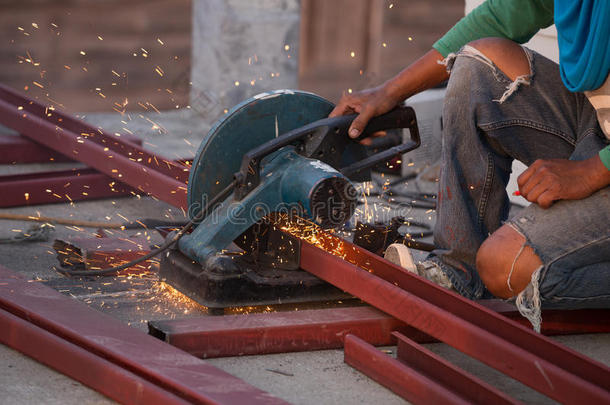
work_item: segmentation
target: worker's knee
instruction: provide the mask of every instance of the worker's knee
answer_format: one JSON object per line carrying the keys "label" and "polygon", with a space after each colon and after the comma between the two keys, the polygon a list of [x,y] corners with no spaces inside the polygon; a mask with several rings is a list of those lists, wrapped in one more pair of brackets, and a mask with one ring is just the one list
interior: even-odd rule
{"label": "worker's knee", "polygon": [[476,265],[479,276],[489,291],[494,295],[501,298],[510,298],[522,291],[530,281],[531,275],[542,263],[531,247],[526,245],[526,239],[510,226],[504,225],[491,235],[479,248],[476,259]]}
{"label": "worker's knee", "polygon": [[467,44],[478,51],[487,58],[501,71],[514,82],[519,76],[531,75],[531,70],[529,61],[523,48],[518,44],[513,41],[503,38],[491,38],[478,39]]}

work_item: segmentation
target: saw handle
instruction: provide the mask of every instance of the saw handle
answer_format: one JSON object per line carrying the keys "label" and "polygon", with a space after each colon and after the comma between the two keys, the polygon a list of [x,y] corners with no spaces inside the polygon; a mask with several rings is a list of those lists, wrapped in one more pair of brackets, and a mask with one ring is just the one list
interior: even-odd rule
{"label": "saw handle", "polygon": [[[260,183],[260,163],[264,157],[286,146],[317,137],[325,139],[330,136],[335,139],[349,139],[347,132],[357,114],[349,115],[322,119],[292,130],[253,149],[244,155],[240,169],[235,175],[237,185],[234,196],[238,201],[244,197]],[[350,142],[356,142],[378,131],[401,128],[409,128],[411,140],[406,143],[396,146],[341,169],[341,173],[347,176],[357,173],[395,156],[416,148],[421,144],[414,111],[411,107],[399,106],[387,113],[371,119],[360,137]]]}
{"label": "saw handle", "polygon": [[[414,110],[410,107],[404,106],[399,106],[387,113],[374,118],[368,123],[363,132],[359,137],[354,140],[358,141],[370,136],[376,132],[391,129],[398,129],[400,128],[409,129],[410,136],[410,140],[404,143],[389,148],[343,168],[339,171],[345,176],[350,177],[364,170],[386,161],[396,156],[401,155],[420,146],[421,142]],[[354,114],[352,121],[356,118]]]}

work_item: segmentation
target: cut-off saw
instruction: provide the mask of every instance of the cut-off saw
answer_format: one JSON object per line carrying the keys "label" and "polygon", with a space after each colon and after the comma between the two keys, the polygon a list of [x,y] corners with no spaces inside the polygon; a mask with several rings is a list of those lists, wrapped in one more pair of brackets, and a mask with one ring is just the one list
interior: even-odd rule
{"label": "cut-off saw", "polygon": [[[334,107],[332,103],[316,95],[301,91],[281,90],[258,95],[234,107],[215,124],[202,141],[191,168],[188,186],[188,215],[198,223],[191,233],[183,236],[177,245],[162,258],[160,273],[162,279],[186,295],[215,312],[234,306],[252,306],[340,299],[345,297],[343,292],[299,269],[299,240],[270,230],[273,216],[284,215],[305,218],[327,229],[343,225],[352,217],[357,204],[357,191],[352,183],[369,180],[371,167],[418,147],[420,143],[415,114],[412,108],[402,106],[371,120],[359,139],[350,139],[347,132],[356,115],[327,118]],[[408,129],[410,135],[405,142],[369,156],[359,141],[375,132],[402,128]]]}

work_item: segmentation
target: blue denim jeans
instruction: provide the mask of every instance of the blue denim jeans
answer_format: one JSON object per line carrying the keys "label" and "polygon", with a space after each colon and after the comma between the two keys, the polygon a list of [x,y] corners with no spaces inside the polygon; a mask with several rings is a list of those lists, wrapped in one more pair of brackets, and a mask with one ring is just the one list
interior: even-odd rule
{"label": "blue denim jeans", "polygon": [[[483,241],[506,221],[509,213],[509,200],[505,190],[514,158],[528,165],[539,159],[559,158],[581,160],[592,156],[608,143],[599,126],[594,109],[582,93],[571,93],[562,85],[557,64],[524,47],[530,66],[530,74],[512,81],[487,58],[467,45],[456,55],[451,55],[445,60],[451,73],[446,95],[443,114],[442,170],[440,180],[435,242],[437,248],[428,258],[440,266],[460,294],[473,299],[489,296],[475,268],[476,252]],[[538,300],[538,306],[559,308],[610,307],[610,187],[605,187],[584,200],[558,201],[546,210],[533,203],[506,222],[524,236],[527,244],[532,247],[544,264],[532,277],[532,282],[523,293],[522,301]]]}

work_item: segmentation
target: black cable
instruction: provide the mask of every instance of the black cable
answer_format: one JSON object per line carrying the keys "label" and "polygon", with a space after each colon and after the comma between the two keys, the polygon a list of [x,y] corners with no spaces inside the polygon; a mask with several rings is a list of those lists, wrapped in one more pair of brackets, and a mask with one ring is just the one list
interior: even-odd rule
{"label": "black cable", "polygon": [[98,270],[72,270],[55,268],[58,272],[67,274],[71,276],[101,276],[110,275],[117,272],[149,259],[167,250],[181,238],[185,234],[191,229],[195,222],[202,220],[206,215],[209,208],[214,206],[218,201],[226,197],[233,189],[238,181],[234,180],[218,194],[204,206],[200,213],[196,217],[192,219],[177,232],[171,239],[167,240],[158,248],[152,251],[148,254],[139,258],[124,264],[106,269]]}

